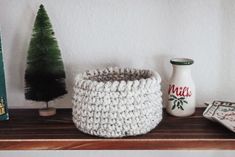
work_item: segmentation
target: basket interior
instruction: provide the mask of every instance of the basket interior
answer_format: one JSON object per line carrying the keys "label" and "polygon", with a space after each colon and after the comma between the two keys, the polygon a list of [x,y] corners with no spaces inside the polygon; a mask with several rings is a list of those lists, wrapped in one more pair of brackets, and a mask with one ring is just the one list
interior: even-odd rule
{"label": "basket interior", "polygon": [[93,81],[101,82],[105,82],[110,81],[110,82],[119,81],[132,81],[136,80],[145,79],[152,77],[153,74],[148,70],[137,70],[133,71],[129,70],[126,70],[117,72],[113,71],[102,71],[97,73],[99,74],[92,74],[94,75],[88,74],[86,79]]}

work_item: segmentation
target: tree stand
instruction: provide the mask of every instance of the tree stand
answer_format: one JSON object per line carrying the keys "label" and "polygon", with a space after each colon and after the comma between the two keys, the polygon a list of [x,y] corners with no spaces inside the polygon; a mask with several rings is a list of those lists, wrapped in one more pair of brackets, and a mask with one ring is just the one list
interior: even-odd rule
{"label": "tree stand", "polygon": [[50,107],[49,109],[48,104],[48,102],[46,102],[46,106],[47,104],[46,108],[39,109],[39,115],[43,117],[45,117],[52,116],[56,114],[56,108],[55,108]]}

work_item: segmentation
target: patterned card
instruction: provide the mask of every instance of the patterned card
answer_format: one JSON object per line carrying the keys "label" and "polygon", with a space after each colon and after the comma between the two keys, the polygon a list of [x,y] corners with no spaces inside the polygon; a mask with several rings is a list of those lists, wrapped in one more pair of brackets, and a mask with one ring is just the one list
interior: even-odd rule
{"label": "patterned card", "polygon": [[218,106],[211,118],[215,121],[219,122],[220,123],[232,131],[235,132],[235,107],[231,106],[227,106],[222,105]]}
{"label": "patterned card", "polygon": [[204,110],[203,116],[208,119],[214,121],[214,118],[213,120],[212,116],[218,108],[218,106],[222,105],[225,106],[231,107],[235,107],[235,102],[231,102],[219,101],[214,101],[213,103],[209,104],[205,111]]}
{"label": "patterned card", "polygon": [[235,104],[234,102],[216,101],[212,102],[214,103],[209,103],[208,107],[206,109],[203,114],[204,117],[212,121],[217,122],[221,124],[230,130],[234,132],[235,132]]}

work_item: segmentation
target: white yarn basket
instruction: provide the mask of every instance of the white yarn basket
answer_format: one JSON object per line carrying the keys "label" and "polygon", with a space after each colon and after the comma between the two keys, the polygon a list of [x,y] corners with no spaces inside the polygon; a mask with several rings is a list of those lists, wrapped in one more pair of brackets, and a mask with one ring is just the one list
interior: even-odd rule
{"label": "white yarn basket", "polygon": [[82,74],[78,74],[75,79],[73,103],[73,121],[78,129],[85,133],[102,137],[113,138],[117,137],[132,136],[144,134],[150,131],[158,125],[162,118],[162,94],[160,88],[161,79],[158,73],[150,70],[144,70],[121,68],[108,68],[101,70],[96,70],[88,71]]}

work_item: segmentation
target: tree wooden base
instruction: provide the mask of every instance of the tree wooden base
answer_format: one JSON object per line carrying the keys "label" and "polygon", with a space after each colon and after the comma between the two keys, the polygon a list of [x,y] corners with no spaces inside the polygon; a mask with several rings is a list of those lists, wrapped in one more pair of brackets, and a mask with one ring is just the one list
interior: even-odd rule
{"label": "tree wooden base", "polygon": [[43,117],[45,117],[52,116],[56,114],[56,109],[54,108],[41,108],[43,109],[39,109],[39,115]]}

